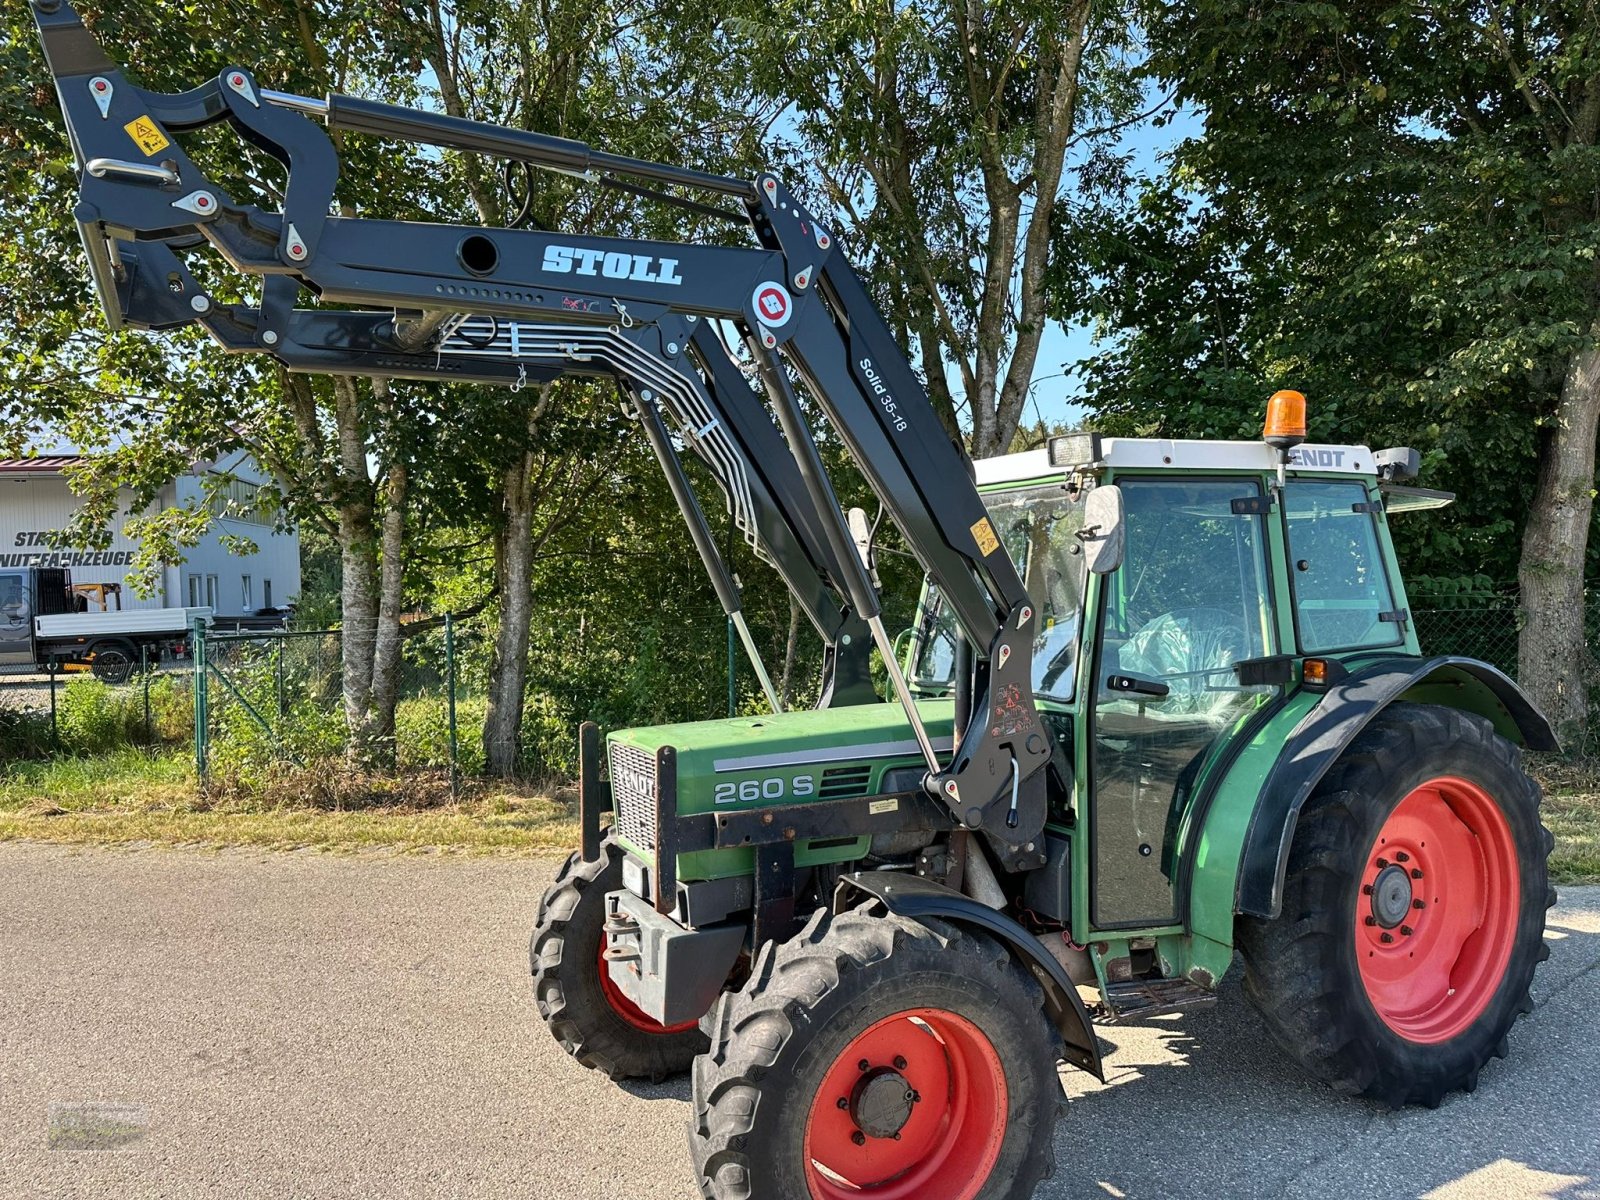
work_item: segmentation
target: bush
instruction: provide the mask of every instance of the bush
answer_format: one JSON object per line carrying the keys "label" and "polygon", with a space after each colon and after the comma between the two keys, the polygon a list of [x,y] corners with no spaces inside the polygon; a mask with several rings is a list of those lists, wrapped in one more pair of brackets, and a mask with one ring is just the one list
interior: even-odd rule
{"label": "bush", "polygon": [[30,709],[0,708],[0,762],[49,757],[53,750],[49,713]]}
{"label": "bush", "polygon": [[[425,768],[448,768],[450,763],[448,699],[446,695],[425,694],[401,700],[396,707],[396,762],[401,770]],[[480,698],[458,698],[456,704],[458,770],[464,775],[480,773],[486,766],[481,734],[485,718],[486,702]]]}
{"label": "bush", "polygon": [[81,754],[95,754],[146,740],[141,690],[137,688],[114,688],[89,674],[74,676],[62,691],[57,708],[59,741],[66,750]]}
{"label": "bush", "polygon": [[194,733],[194,704],[193,681],[189,675],[163,674],[149,680],[149,692],[151,727],[148,735],[157,743],[181,743],[191,741]]}
{"label": "bush", "polygon": [[521,770],[528,778],[543,779],[558,777],[571,779],[577,776],[577,730],[581,720],[587,719],[569,711],[554,696],[541,692],[531,692],[525,696],[521,722]]}

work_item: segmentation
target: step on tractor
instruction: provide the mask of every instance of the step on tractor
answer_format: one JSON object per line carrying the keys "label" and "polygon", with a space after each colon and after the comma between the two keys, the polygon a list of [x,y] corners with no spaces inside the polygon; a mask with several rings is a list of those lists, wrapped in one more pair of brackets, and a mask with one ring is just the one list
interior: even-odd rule
{"label": "step on tractor", "polygon": [[[110,324],[159,331],[198,325],[229,352],[266,354],[290,370],[524,386],[572,375],[615,380],[657,460],[771,707],[769,715],[580,734],[580,845],[539,903],[530,956],[537,1012],[574,1060],[619,1080],[692,1072],[689,1146],[697,1186],[712,1200],[1027,1198],[1053,1169],[1063,1064],[1102,1076],[1098,1026],[1210,1005],[1237,951],[1247,994],[1282,1049],[1336,1089],[1400,1108],[1474,1088],[1488,1060],[1504,1054],[1544,946],[1549,838],[1521,752],[1556,748],[1551,727],[1511,680],[1484,662],[1421,652],[1388,523],[1451,498],[1415,485],[1416,452],[1308,442],[1303,396],[1272,395],[1261,441],[1214,442],[1061,435],[1039,450],[973,463],[949,436],[836,238],[775,175],[742,179],[611,154],[575,141],[337,94],[320,99],[266,89],[242,63],[180,95],[142,90],[108,57],[65,0],[32,0],[79,174],[75,221]],[[399,222],[335,214],[339,164],[327,128],[440,147],[565,173],[684,209],[697,237],[668,242],[533,229]],[[823,642],[822,691],[814,709],[784,712],[741,612],[740,591],[695,487],[714,479],[737,535],[784,580]],[[289,171],[277,207],[231,195],[183,149],[187,134],[220,122]],[[891,639],[876,577],[877,532],[887,519],[927,573],[914,628]],[[813,430],[828,424],[880,505],[877,518],[842,509]],[[260,277],[259,289],[207,290],[225,272]]]}

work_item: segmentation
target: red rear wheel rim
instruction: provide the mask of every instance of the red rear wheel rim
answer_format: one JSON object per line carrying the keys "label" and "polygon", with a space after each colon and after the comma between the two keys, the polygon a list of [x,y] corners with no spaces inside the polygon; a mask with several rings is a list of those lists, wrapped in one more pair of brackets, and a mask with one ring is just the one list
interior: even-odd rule
{"label": "red rear wheel rim", "polygon": [[605,954],[606,940],[602,934],[598,955],[598,976],[603,996],[614,1013],[629,1026],[644,1033],[662,1036],[679,1033],[695,1028],[698,1023],[695,1019],[676,1025],[667,1026],[656,1022],[634,1003],[611,979]]}
{"label": "red rear wheel rim", "polygon": [[1392,811],[1367,854],[1356,904],[1355,943],[1362,983],[1373,1008],[1390,1029],[1410,1041],[1427,1045],[1447,1041],[1463,1033],[1483,1012],[1498,991],[1511,956],[1520,909],[1520,873],[1515,842],[1502,809],[1481,786],[1456,776],[1440,776],[1418,785]]}
{"label": "red rear wheel rim", "polygon": [[[882,1019],[854,1038],[830,1066],[808,1114],[803,1141],[807,1185],[814,1200],[972,1200],[984,1187],[998,1158],[1007,1126],[1008,1098],[1003,1066],[989,1038],[968,1019],[944,1010],[919,1007]],[[909,1100],[897,1138],[885,1135],[888,1126],[866,1119],[865,1089],[869,1083],[892,1097],[902,1081]],[[879,1132],[873,1137],[862,1132],[858,1119]]]}

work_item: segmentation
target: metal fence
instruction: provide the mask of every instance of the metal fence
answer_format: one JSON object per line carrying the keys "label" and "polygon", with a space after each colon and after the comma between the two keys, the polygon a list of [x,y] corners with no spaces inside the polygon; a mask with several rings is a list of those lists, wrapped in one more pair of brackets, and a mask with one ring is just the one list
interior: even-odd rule
{"label": "metal fence", "polygon": [[[1515,593],[1509,591],[1497,594],[1410,595],[1411,614],[1422,651],[1426,654],[1452,654],[1475,658],[1490,663],[1515,678],[1518,670],[1518,640],[1523,621]],[[1587,593],[1585,607],[1588,646],[1600,649],[1600,593]]]}
{"label": "metal fence", "polygon": [[[301,766],[340,757],[347,746],[348,726],[344,707],[343,642],[350,630],[197,632],[195,636],[194,745],[197,772],[202,779],[278,762]],[[369,743],[375,757],[402,770],[447,773],[453,791],[463,776],[482,768],[482,697],[459,668],[458,623],[448,616],[408,632],[402,642],[394,732],[375,734]]]}
{"label": "metal fence", "polygon": [[[343,706],[342,631],[218,631],[191,634],[191,657],[145,655],[126,671],[43,669],[32,663],[0,664],[0,763],[12,758],[104,752],[125,745],[192,747],[200,777],[270,763],[306,764],[340,759],[348,736]],[[447,773],[452,787],[483,768],[489,626],[479,621],[463,623],[447,617],[409,628],[403,646],[392,746],[377,748],[402,771]],[[1515,676],[1520,615],[1514,594],[1411,595],[1411,614],[1423,652],[1477,657]],[[553,732],[528,726],[549,716],[530,703],[518,749]],[[1592,595],[1588,605],[1592,646],[1600,646],[1600,595]]]}
{"label": "metal fence", "polygon": [[1451,654],[1480,659],[1515,677],[1517,666],[1518,639],[1521,621],[1517,603],[1512,597],[1463,601],[1458,597],[1424,597],[1411,598],[1411,614],[1420,647],[1425,654]]}
{"label": "metal fence", "polygon": [[126,745],[154,745],[187,741],[190,736],[188,714],[193,688],[190,660],[143,647],[135,662],[92,665],[20,662],[0,663],[0,758],[40,757],[60,753],[94,753]]}

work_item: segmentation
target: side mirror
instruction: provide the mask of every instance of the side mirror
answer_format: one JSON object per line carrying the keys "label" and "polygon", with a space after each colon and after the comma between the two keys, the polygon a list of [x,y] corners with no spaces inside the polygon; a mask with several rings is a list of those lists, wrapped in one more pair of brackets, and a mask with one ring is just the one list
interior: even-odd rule
{"label": "side mirror", "polygon": [[1083,526],[1077,535],[1083,545],[1086,567],[1091,574],[1105,575],[1115,571],[1123,561],[1125,545],[1124,506],[1120,489],[1113,484],[1090,488],[1085,499]]}

